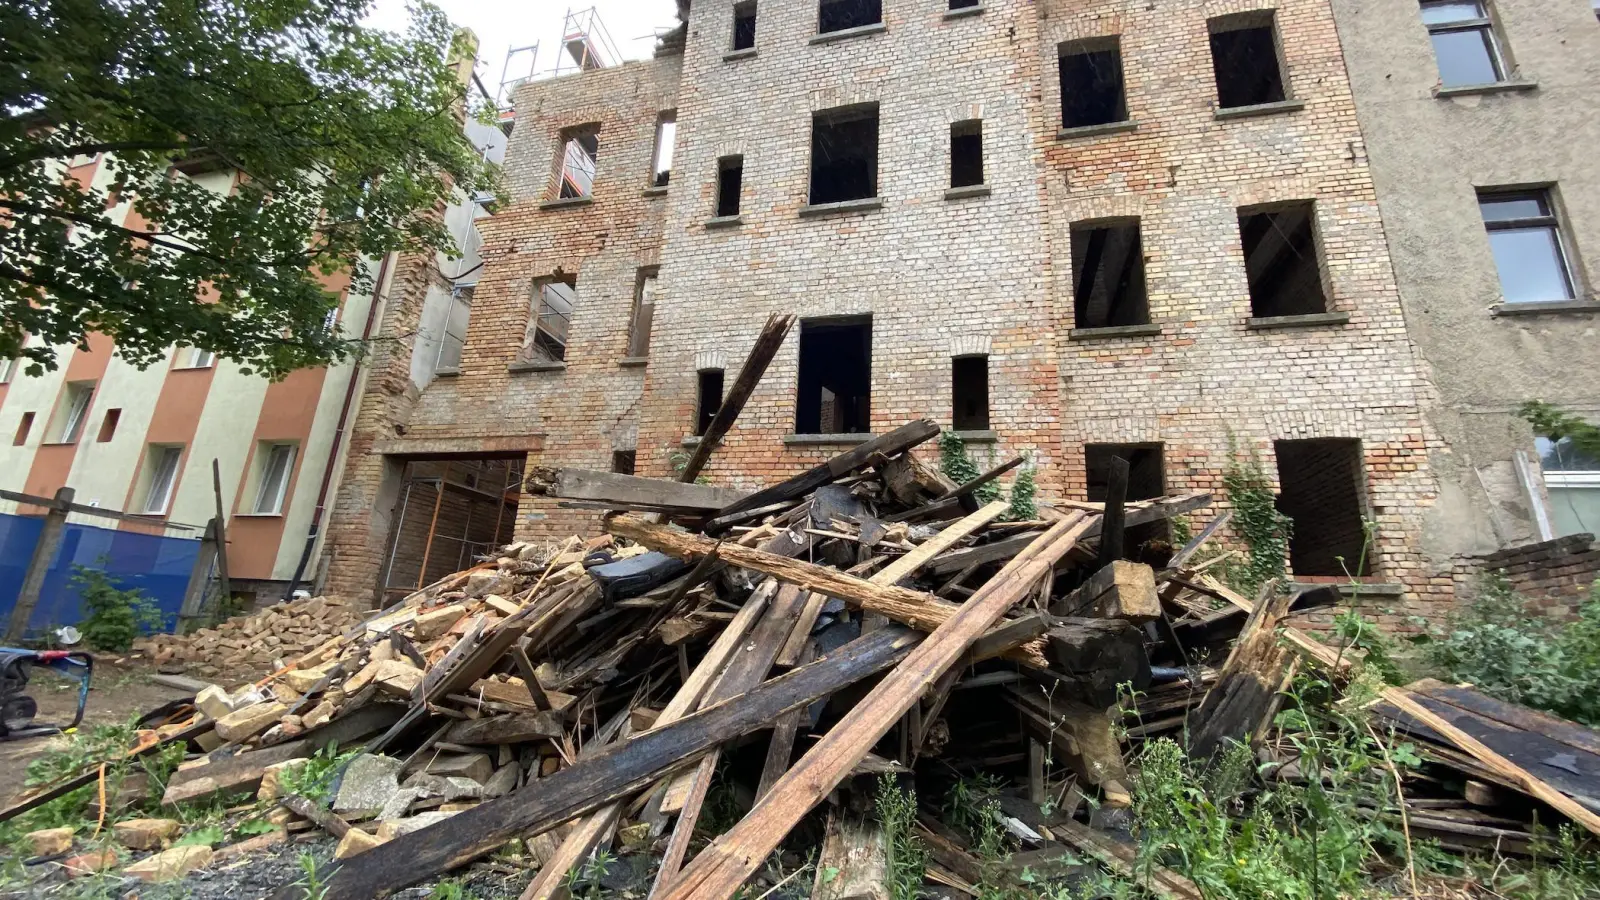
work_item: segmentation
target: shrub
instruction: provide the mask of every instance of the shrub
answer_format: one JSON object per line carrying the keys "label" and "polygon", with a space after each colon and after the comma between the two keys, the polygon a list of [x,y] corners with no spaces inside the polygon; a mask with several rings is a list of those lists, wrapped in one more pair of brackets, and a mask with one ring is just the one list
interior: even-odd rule
{"label": "shrub", "polygon": [[[943,430],[939,438],[940,462],[941,472],[958,486],[979,477],[982,473],[968,455],[964,441],[954,431]],[[973,491],[973,496],[981,503],[989,503],[999,498],[999,486],[994,480]]]}
{"label": "shrub", "polygon": [[1500,700],[1545,710],[1592,727],[1600,726],[1600,697],[1593,689],[1593,673],[1600,668],[1600,581],[1591,587],[1589,599],[1580,607],[1578,621],[1564,624],[1534,613],[1500,573],[1488,573],[1481,579],[1478,594],[1461,612],[1451,617],[1447,630],[1432,636],[1425,646],[1426,657],[1448,680],[1470,682],[1479,690]]}
{"label": "shrub", "polygon": [[1036,502],[1036,486],[1034,472],[1031,466],[1019,472],[1012,485],[1010,497],[1010,504],[1005,517],[1015,521],[1029,521],[1037,518],[1038,514]]}
{"label": "shrub", "polygon": [[121,652],[128,650],[133,640],[142,633],[159,629],[163,622],[161,613],[154,600],[137,589],[120,589],[105,571],[75,565],[70,583],[79,591],[85,616],[77,625],[87,644],[94,650]]}
{"label": "shrub", "polygon": [[1230,566],[1226,574],[1235,587],[1247,596],[1253,596],[1267,580],[1282,576],[1286,571],[1292,521],[1277,510],[1275,493],[1256,452],[1241,453],[1231,432],[1229,433],[1230,461],[1224,477],[1224,487],[1233,510],[1231,526],[1247,546],[1246,560],[1242,566]]}

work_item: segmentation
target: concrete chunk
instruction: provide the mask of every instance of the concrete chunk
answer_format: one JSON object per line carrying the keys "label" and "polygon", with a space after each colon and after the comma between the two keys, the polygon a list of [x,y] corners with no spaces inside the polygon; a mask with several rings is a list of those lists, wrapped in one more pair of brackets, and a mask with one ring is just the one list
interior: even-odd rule
{"label": "concrete chunk", "polygon": [[380,811],[400,789],[398,778],[404,760],[373,754],[363,754],[351,759],[343,772],[333,806],[334,811],[340,813],[374,813]]}
{"label": "concrete chunk", "polygon": [[494,771],[494,767],[488,755],[484,753],[441,755],[428,763],[424,770],[427,774],[445,777],[458,776],[468,778],[481,784],[487,781]]}
{"label": "concrete chunk", "polygon": [[216,685],[209,685],[197,694],[195,700],[195,705],[203,714],[213,719],[219,719],[234,711],[234,705],[230,696],[225,690]]}
{"label": "concrete chunk", "polygon": [[55,856],[66,852],[71,848],[74,831],[69,825],[56,828],[33,831],[24,835],[32,850],[32,856]]}
{"label": "concrete chunk", "polygon": [[229,742],[241,741],[257,734],[278,723],[282,716],[288,712],[288,707],[281,702],[271,701],[256,704],[228,714],[216,721],[215,730],[218,736]]}
{"label": "concrete chunk", "polygon": [[113,832],[118,842],[129,849],[138,850],[156,850],[178,835],[182,827],[178,821],[170,819],[160,819],[143,818],[126,820],[112,825]]}

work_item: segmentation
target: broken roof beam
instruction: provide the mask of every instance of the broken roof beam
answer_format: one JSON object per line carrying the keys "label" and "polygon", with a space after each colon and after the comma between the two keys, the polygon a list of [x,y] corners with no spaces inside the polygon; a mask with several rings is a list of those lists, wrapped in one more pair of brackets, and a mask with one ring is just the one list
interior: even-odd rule
{"label": "broken roof beam", "polygon": [[771,314],[768,319],[733,384],[677,478],[680,483],[692,484],[700,474],[710,457],[737,418],[797,319],[793,314]]}
{"label": "broken roof beam", "polygon": [[980,589],[958,611],[899,664],[792,767],[736,826],[712,842],[682,873],[660,900],[723,900],[732,896],[794,826],[864,758],[874,745],[919,700],[925,688],[962,659],[968,648],[1019,600],[1028,595],[1095,520],[1076,513],[1055,524]]}
{"label": "broken roof beam", "polygon": [[850,474],[870,464],[877,455],[890,456],[903,452],[936,436],[939,431],[938,425],[930,419],[919,419],[888,433],[869,440],[821,465],[781,483],[748,496],[718,511],[719,517],[749,509],[781,502],[808,494],[817,488]]}
{"label": "broken roof beam", "polygon": [[536,467],[530,470],[526,483],[530,492],[560,499],[590,501],[605,507],[694,514],[704,514],[716,511],[743,498],[745,493],[727,488],[621,474],[570,468],[556,469]]}

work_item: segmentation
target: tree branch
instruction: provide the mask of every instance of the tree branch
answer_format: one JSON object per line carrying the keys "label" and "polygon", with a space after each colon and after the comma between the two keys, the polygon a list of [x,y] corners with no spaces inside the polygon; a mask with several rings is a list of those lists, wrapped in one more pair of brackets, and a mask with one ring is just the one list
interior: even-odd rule
{"label": "tree branch", "polygon": [[[164,240],[162,236],[170,233],[137,230],[114,224],[99,216],[77,213],[66,210],[46,208],[0,198],[0,208],[10,209],[15,212],[65,220],[91,228],[119,233],[165,249],[187,254],[225,265],[232,263],[233,259],[204,251],[191,245]],[[263,260],[258,263],[270,267],[287,265],[303,259],[307,266],[315,257],[303,251],[268,260]]]}

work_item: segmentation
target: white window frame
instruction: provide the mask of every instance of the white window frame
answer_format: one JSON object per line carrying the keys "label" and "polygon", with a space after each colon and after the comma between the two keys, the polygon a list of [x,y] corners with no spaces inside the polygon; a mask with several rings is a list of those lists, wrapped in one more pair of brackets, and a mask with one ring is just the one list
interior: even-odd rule
{"label": "white window frame", "polygon": [[[259,474],[255,499],[252,505],[252,514],[266,516],[281,515],[294,468],[298,448],[294,442],[263,442],[257,450],[257,462]],[[275,484],[273,478],[275,462],[282,452],[283,465]]]}
{"label": "white window frame", "polygon": [[[141,515],[163,515],[167,513],[177,484],[177,474],[182,460],[183,445],[151,445],[146,455],[149,474],[142,504]],[[171,460],[170,471],[165,463]],[[160,486],[160,497],[156,496]]]}
{"label": "white window frame", "polygon": [[178,368],[199,369],[211,368],[215,364],[216,358],[214,352],[196,347],[189,347],[186,362]]}
{"label": "white window frame", "polygon": [[[1432,45],[1433,36],[1440,33],[1469,32],[1478,33],[1485,42],[1489,63],[1496,76],[1496,80],[1488,84],[1504,83],[1510,77],[1504,52],[1493,20],[1489,13],[1487,0],[1477,0],[1479,10],[1484,15],[1432,23],[1424,22]],[[1424,9],[1435,4],[1432,0],[1421,0],[1420,7]],[[1446,87],[1472,87],[1470,84],[1446,85]],[[1439,52],[1434,48],[1437,63]],[[1441,65],[1441,83],[1444,78]]]}
{"label": "white window frame", "polygon": [[0,384],[8,384],[13,381],[20,367],[21,357],[14,357],[7,361],[2,371],[0,371]]}
{"label": "white window frame", "polygon": [[67,387],[68,394],[63,412],[64,417],[57,439],[51,443],[68,444],[75,443],[80,435],[83,424],[87,419],[94,392],[94,383],[70,383]]}

